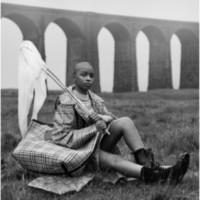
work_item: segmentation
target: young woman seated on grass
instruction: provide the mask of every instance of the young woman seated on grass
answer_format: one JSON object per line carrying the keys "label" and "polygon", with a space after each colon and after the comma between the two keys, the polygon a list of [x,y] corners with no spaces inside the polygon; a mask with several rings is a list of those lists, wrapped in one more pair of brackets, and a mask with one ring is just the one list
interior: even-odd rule
{"label": "young woman seated on grass", "polygon": [[[148,150],[146,150],[139,134],[132,120],[127,117],[117,118],[105,108],[103,99],[93,93],[90,89],[92,87],[94,79],[94,70],[90,63],[86,62],[82,62],[75,65],[74,70],[74,85],[70,86],[69,88],[73,93],[84,105],[90,111],[91,115],[87,116],[68,93],[64,93],[60,95],[56,102],[56,109],[54,119],[54,126],[53,131],[45,135],[46,139],[50,139],[56,144],[61,145],[76,151],[80,158],[71,163],[77,165],[77,170],[81,167],[85,169],[91,168],[97,170],[98,168],[103,169],[112,169],[126,176],[138,178],[144,182],[160,182],[168,180],[171,183],[176,184],[181,181],[187,170],[189,165],[189,153],[183,153],[174,165],[164,168],[154,162],[154,155]],[[113,152],[116,147],[118,142],[122,137],[134,156],[136,163],[126,160]],[[82,154],[82,149],[88,149],[88,153],[83,155]],[[110,134],[105,134],[107,129]]]}

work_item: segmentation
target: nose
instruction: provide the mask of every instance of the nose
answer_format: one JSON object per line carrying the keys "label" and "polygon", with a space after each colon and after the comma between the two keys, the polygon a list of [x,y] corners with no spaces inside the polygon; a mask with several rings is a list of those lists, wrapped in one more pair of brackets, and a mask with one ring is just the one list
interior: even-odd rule
{"label": "nose", "polygon": [[91,81],[92,79],[88,74],[86,78],[87,81]]}

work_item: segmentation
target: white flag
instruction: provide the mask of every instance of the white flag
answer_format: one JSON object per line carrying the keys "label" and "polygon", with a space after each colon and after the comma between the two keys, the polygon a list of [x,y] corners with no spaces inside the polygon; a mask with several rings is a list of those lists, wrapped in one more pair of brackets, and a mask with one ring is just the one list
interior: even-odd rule
{"label": "white flag", "polygon": [[46,86],[45,81],[47,77],[46,78],[46,74],[42,69],[43,67],[47,67],[45,63],[42,59],[40,54],[34,44],[30,41],[23,41],[21,45],[20,46],[19,53],[19,57],[18,80],[19,81],[18,88],[18,117],[19,127],[23,138],[26,134],[27,130],[28,123],[27,125],[27,120],[32,100],[33,100],[33,93],[34,95],[34,104],[33,108],[32,119],[37,119],[37,115],[43,104],[45,100],[46,96]]}

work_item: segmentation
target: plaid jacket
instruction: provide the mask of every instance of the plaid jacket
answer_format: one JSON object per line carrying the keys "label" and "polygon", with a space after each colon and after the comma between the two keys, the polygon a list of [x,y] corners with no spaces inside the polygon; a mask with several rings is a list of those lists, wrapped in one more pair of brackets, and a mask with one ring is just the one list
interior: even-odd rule
{"label": "plaid jacket", "polygon": [[[81,148],[83,144],[84,145],[88,138],[93,137],[97,132],[96,126],[95,125],[90,123],[90,118],[81,108],[75,101],[68,93],[63,93],[63,94],[59,96],[58,100],[56,103],[56,109],[54,119],[54,127],[52,131],[52,136],[53,142],[60,145],[65,146],[69,148],[76,149]],[[89,95],[94,111],[99,114],[110,115],[114,118],[114,115],[108,111],[106,107],[102,98],[90,91],[89,90]],[[72,90],[73,86],[70,86],[69,89]]]}

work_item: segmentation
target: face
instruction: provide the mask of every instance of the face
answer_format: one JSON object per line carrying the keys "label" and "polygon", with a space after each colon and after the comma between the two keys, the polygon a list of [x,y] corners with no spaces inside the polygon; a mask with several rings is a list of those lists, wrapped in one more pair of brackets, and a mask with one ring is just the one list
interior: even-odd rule
{"label": "face", "polygon": [[75,88],[80,92],[84,94],[87,93],[88,90],[92,87],[94,79],[94,71],[92,66],[88,63],[84,62],[85,63],[81,63],[76,66],[75,71],[74,77],[75,79]]}

